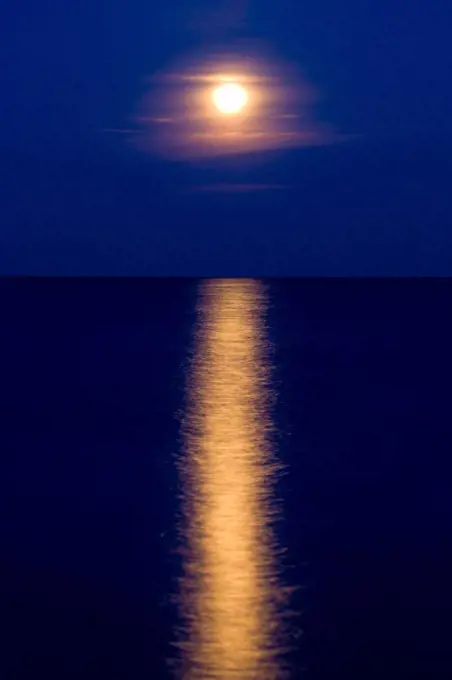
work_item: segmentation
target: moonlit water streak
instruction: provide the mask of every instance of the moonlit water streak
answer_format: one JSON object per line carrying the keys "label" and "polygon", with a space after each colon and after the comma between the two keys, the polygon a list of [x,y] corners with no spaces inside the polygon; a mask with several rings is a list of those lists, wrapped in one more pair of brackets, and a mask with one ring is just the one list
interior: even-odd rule
{"label": "moonlit water streak", "polygon": [[250,280],[214,280],[201,283],[199,295],[199,317],[187,387],[187,405],[184,426],[184,451],[180,465],[183,515],[181,530],[183,570],[179,594],[181,626],[178,642],[181,657],[180,676],[186,680],[226,680],[230,678],[274,680],[284,676],[280,658],[283,627],[281,613],[285,600],[285,590],[279,582],[278,552],[273,528],[276,512],[273,486],[279,468],[272,452],[270,410],[271,397],[269,352],[265,334],[266,295],[262,283]]}

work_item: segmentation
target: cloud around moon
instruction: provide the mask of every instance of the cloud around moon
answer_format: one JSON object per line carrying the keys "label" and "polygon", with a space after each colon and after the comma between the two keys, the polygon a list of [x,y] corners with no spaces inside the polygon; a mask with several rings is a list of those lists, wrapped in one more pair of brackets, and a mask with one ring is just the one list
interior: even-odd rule
{"label": "cloud around moon", "polygon": [[[164,157],[193,160],[211,157],[329,144],[338,141],[338,136],[329,124],[316,120],[315,110],[318,94],[295,69],[268,56],[263,57],[263,50],[247,49],[242,47],[236,51],[215,51],[209,57],[205,54],[186,57],[167,70],[153,75],[147,82],[148,89],[139,104],[133,123],[141,134],[132,136],[141,150]],[[215,106],[213,92],[224,84],[234,84],[244,89],[247,96],[246,104],[232,115],[225,115]]]}

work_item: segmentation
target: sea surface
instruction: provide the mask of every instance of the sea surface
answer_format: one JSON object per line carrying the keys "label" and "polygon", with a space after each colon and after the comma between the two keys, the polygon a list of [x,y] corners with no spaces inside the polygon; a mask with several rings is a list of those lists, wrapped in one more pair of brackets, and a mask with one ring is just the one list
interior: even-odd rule
{"label": "sea surface", "polygon": [[2,602],[1,678],[206,680],[452,678],[452,461],[452,323],[452,282],[443,280],[125,279],[4,279],[0,281],[1,420],[0,499],[0,578]]}

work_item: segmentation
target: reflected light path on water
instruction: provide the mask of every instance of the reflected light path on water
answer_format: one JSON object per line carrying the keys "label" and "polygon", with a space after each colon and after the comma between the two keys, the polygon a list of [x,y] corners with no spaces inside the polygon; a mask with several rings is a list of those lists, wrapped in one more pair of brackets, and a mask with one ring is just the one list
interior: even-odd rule
{"label": "reflected light path on water", "polygon": [[180,637],[181,677],[187,680],[226,680],[230,678],[272,680],[283,676],[280,658],[282,634],[281,612],[284,606],[285,592],[279,581],[278,554],[273,528],[277,513],[273,488],[279,468],[271,447],[271,417],[270,360],[265,326],[266,296],[262,283],[250,280],[212,280],[201,283],[199,295],[199,316],[193,355],[188,378],[186,415],[183,428],[184,450],[180,464],[183,516],[181,527],[183,570],[179,598],[182,625]]}

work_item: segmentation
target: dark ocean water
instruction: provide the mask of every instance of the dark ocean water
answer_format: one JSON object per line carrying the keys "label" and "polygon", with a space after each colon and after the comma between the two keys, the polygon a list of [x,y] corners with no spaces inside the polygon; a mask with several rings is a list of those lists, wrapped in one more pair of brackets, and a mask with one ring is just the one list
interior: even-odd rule
{"label": "dark ocean water", "polygon": [[451,675],[452,560],[451,282],[438,280],[87,280],[4,280],[0,282],[1,415],[0,578],[2,597],[1,678],[130,679],[187,677],[191,679],[266,678],[445,678]]}

